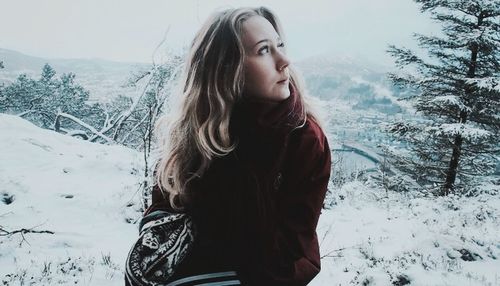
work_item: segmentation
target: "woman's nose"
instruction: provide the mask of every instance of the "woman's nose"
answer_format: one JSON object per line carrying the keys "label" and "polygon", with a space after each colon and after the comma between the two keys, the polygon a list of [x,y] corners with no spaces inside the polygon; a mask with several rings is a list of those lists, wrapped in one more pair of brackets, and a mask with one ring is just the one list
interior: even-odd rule
{"label": "woman's nose", "polygon": [[285,68],[289,66],[290,62],[290,61],[286,55],[282,52],[280,52],[278,57],[277,66],[278,70],[281,71],[285,69]]}

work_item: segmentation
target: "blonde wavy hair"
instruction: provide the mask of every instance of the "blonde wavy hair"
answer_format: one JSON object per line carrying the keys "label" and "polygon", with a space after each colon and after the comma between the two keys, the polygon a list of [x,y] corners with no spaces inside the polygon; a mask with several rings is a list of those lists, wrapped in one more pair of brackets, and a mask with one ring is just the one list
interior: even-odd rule
{"label": "blonde wavy hair", "polygon": [[[156,126],[156,131],[160,133],[167,128],[168,130],[158,144],[160,156],[155,166],[155,181],[162,191],[163,196],[168,196],[171,206],[177,210],[182,210],[188,201],[189,187],[188,183],[194,179],[202,177],[214,158],[225,156],[236,148],[236,143],[229,134],[229,128],[232,111],[236,103],[241,99],[244,83],[244,61],[245,51],[241,38],[243,22],[253,16],[262,16],[270,22],[280,37],[284,40],[282,28],[277,17],[268,9],[264,7],[248,8],[229,9],[213,14],[204,24],[196,35],[191,45],[187,58],[181,83],[181,111],[176,119],[169,122],[163,117]],[[304,85],[302,77],[289,65],[290,82],[294,87],[298,98],[304,107],[303,115],[304,123],[308,115],[316,119],[309,105],[304,100]]]}

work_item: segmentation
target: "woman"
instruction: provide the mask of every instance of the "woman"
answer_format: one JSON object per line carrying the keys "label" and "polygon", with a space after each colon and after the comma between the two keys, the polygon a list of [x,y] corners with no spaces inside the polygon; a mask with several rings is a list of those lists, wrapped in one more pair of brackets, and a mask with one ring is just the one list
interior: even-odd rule
{"label": "woman", "polygon": [[[190,213],[197,230],[195,243],[189,255],[179,266],[171,279],[173,285],[199,285],[205,283],[212,285],[305,285],[320,272],[320,261],[316,227],[324,199],[330,174],[331,157],[327,140],[314,115],[304,100],[304,93],[299,76],[293,71],[285,51],[283,33],[277,18],[269,9],[255,8],[230,9],[214,14],[203,26],[194,39],[188,56],[183,84],[182,111],[167,133],[166,144],[161,146],[163,153],[155,169],[156,184],[153,189],[152,204],[146,211],[145,216],[156,210]],[[162,123],[157,126],[160,132],[166,126]]]}

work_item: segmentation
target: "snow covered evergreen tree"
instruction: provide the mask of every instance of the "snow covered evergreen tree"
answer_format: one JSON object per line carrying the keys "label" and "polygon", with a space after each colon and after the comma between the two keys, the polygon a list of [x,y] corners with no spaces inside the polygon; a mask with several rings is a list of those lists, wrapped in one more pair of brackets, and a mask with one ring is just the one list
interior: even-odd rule
{"label": "snow covered evergreen tree", "polygon": [[96,104],[91,104],[87,103],[90,93],[75,81],[75,75],[71,73],[61,75],[58,79],[56,76],[56,72],[50,65],[45,64],[42,69],[41,75],[39,79],[34,79],[25,74],[20,75],[13,83],[1,89],[0,104],[0,112],[16,114],[29,120],[41,127],[65,133],[78,131],[80,135],[85,135],[85,129],[93,129],[93,126],[101,126],[103,119],[103,110]]}
{"label": "snow covered evergreen tree", "polygon": [[500,119],[500,0],[414,0],[420,7],[421,12],[429,12],[432,18],[442,25],[442,36],[414,35],[420,47],[428,53],[428,60],[418,56],[409,49],[390,46],[388,51],[395,59],[396,65],[405,73],[394,73],[389,76],[397,86],[411,89],[414,95],[404,99],[410,100],[418,113],[423,116],[420,120],[395,122],[388,125],[388,131],[404,142],[403,147],[397,148],[388,148],[390,161],[395,168],[395,174],[400,184],[436,191],[440,194],[444,195],[474,186],[481,178],[494,172],[500,153],[499,139]]}

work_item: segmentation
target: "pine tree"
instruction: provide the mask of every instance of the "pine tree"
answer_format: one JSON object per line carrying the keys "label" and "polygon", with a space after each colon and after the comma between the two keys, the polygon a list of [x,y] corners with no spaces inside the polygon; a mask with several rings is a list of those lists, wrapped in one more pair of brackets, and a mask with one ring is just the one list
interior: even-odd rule
{"label": "pine tree", "polygon": [[33,109],[40,100],[36,95],[37,85],[37,81],[29,77],[25,74],[21,74],[16,81],[10,84],[5,86],[2,90],[2,99],[0,103],[0,112],[7,113],[16,113],[24,111]]}
{"label": "pine tree", "polygon": [[413,104],[421,119],[412,121],[401,121],[388,125],[388,131],[403,141],[402,148],[389,148],[391,162],[396,169],[400,179],[406,183],[423,188],[437,190],[442,196],[474,185],[480,178],[493,173],[500,154],[499,140],[500,118],[500,57],[499,53],[500,41],[500,0],[413,0],[420,6],[421,13],[428,12],[442,27],[442,36],[414,35],[420,46],[428,54],[428,59],[424,59],[408,49],[390,46],[388,53],[395,58],[396,65],[406,73],[394,73],[389,75],[395,85],[412,90],[413,95],[405,98]]}
{"label": "pine tree", "polygon": [[[39,79],[34,79],[25,74],[21,74],[12,84],[8,85],[4,88],[0,85],[0,112],[16,114],[31,121],[41,127],[65,133],[77,131],[82,134],[86,132],[89,128],[99,128],[103,123],[105,117],[103,109],[97,104],[90,104],[87,102],[89,98],[89,92],[82,86],[75,82],[75,75],[71,73],[64,74],[57,79],[56,72],[49,64],[45,64],[42,69],[41,75]],[[78,118],[78,123],[70,117]],[[83,127],[81,123],[86,123]]]}

